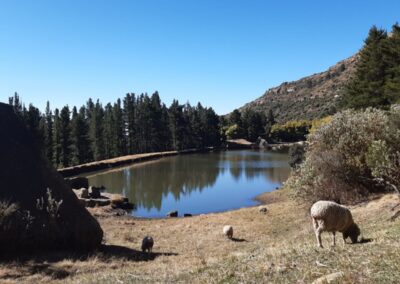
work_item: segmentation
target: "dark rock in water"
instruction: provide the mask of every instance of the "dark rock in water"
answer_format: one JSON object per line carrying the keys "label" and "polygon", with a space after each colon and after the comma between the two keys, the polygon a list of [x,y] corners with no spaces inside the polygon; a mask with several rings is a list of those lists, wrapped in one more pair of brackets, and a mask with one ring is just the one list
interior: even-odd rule
{"label": "dark rock in water", "polygon": [[133,203],[127,202],[126,201],[121,203],[115,204],[116,203],[111,203],[111,207],[114,209],[120,209],[129,210],[133,210],[134,208],[135,207]]}
{"label": "dark rock in water", "polygon": [[171,211],[167,213],[166,216],[169,217],[178,217],[178,211]]}
{"label": "dark rock in water", "polygon": [[130,203],[128,198],[123,196],[119,194],[113,194],[110,199],[111,203],[111,207],[114,209],[118,209],[131,210],[135,208],[134,204]]}
{"label": "dark rock in water", "polygon": [[[13,108],[8,105],[0,103],[0,155],[1,159],[0,168],[0,209],[7,207],[11,209],[4,220],[9,225],[0,227],[0,251],[19,251],[53,249],[57,248],[90,250],[100,246],[103,236],[103,232],[98,222],[82,205],[69,185],[44,158],[35,144],[35,140],[22,121],[14,112]],[[17,207],[11,204],[17,204]]]}
{"label": "dark rock in water", "polygon": [[90,186],[89,190],[89,194],[91,198],[100,198],[101,196],[101,191],[100,193],[101,188],[96,187],[92,186]]}
{"label": "dark rock in water", "polygon": [[67,180],[68,184],[72,187],[70,188],[77,189],[84,188],[88,189],[89,187],[89,182],[87,178],[85,177],[74,177],[76,178],[71,178]]}
{"label": "dark rock in water", "polygon": [[184,217],[192,217],[192,214],[186,213],[184,213]]}

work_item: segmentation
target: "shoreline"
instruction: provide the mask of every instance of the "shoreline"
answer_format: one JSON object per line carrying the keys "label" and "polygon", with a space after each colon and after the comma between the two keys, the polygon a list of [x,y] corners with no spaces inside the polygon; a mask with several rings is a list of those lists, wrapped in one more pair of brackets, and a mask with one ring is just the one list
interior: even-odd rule
{"label": "shoreline", "polygon": [[189,219],[198,217],[203,216],[212,216],[216,215],[233,213],[237,211],[249,209],[253,209],[262,206],[277,203],[284,201],[287,191],[284,187],[280,187],[279,189],[275,189],[271,191],[267,191],[260,194],[252,198],[258,204],[236,208],[213,212],[203,213],[199,214],[195,214],[189,217],[180,216],[176,217],[170,217],[166,216],[158,217],[147,217],[132,215],[129,211],[125,211],[127,214],[115,216],[115,213],[123,209],[113,209],[109,206],[86,208],[93,214],[100,214],[104,217],[113,217],[117,218],[121,217],[139,220],[153,221],[168,220],[172,219],[176,220],[185,219]]}
{"label": "shoreline", "polygon": [[65,168],[57,169],[57,172],[66,178],[92,172],[114,168],[130,164],[133,164],[147,161],[156,160],[165,157],[195,153],[209,152],[215,149],[209,148],[204,149],[191,149],[179,151],[172,151],[158,152],[138,154],[129,155],[87,163]]}

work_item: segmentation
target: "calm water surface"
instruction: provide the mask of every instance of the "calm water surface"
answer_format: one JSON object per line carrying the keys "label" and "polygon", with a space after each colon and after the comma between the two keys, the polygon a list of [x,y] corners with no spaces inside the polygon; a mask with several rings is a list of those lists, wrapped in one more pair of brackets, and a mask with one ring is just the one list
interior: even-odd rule
{"label": "calm water surface", "polygon": [[138,208],[131,214],[142,217],[162,217],[171,210],[178,210],[180,217],[184,213],[198,214],[223,211],[256,205],[255,197],[264,192],[273,190],[286,180],[290,172],[290,168],[288,164],[288,155],[284,153],[269,152],[261,151],[245,150],[241,151],[227,151],[174,156],[92,175],[88,177],[91,185],[99,186],[104,185],[107,191],[113,193],[121,193],[129,198]]}

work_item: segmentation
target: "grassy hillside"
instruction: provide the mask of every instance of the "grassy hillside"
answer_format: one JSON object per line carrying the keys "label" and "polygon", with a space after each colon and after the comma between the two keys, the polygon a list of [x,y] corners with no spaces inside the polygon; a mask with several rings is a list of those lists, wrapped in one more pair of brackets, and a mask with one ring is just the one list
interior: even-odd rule
{"label": "grassy hillside", "polygon": [[355,71],[355,66],[357,59],[357,54],[347,59],[339,62],[326,71],[309,76],[293,82],[283,82],[280,86],[267,90],[265,94],[259,98],[243,106],[239,111],[242,111],[249,108],[253,110],[263,112],[267,114],[270,109],[272,109],[275,119],[279,123],[284,123],[291,120],[311,119],[320,118],[335,113],[339,100],[341,99],[344,86]]}
{"label": "grassy hillside", "polygon": [[[98,218],[105,233],[105,245],[101,251],[88,256],[80,256],[57,253],[37,256],[33,259],[8,262],[3,262],[0,267],[0,278],[2,283],[12,283],[50,281],[58,283],[237,283],[309,283],[325,275],[336,273],[342,275],[337,281],[341,283],[394,283],[400,278],[400,242],[398,238],[400,231],[400,219],[390,221],[393,205],[399,202],[399,197],[392,194],[380,196],[368,202],[351,207],[355,220],[360,226],[365,243],[343,245],[338,235],[337,247],[330,247],[331,236],[323,233],[324,250],[317,247],[308,212],[309,205],[291,199],[286,189],[262,195],[260,199],[267,203],[268,210],[266,214],[260,213],[258,207],[246,208],[229,212],[197,216],[190,218],[160,219],[139,219],[112,215],[100,208],[92,209],[92,213]],[[146,255],[139,252],[141,239],[148,234],[154,236],[155,244],[152,254]],[[229,240],[222,235],[222,227],[230,223],[234,228],[234,240]]]}

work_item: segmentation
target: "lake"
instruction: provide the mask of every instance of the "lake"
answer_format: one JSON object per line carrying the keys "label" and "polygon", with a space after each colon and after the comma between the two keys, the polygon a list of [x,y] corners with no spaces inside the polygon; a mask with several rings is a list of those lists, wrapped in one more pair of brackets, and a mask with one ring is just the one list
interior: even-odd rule
{"label": "lake", "polygon": [[98,173],[88,176],[90,184],[96,186],[105,186],[108,193],[120,193],[128,197],[130,201],[136,205],[136,209],[131,213],[135,216],[142,217],[164,217],[168,211],[177,210],[182,217],[184,213],[189,213],[194,215],[213,212],[218,212],[256,205],[259,203],[253,199],[259,194],[276,189],[286,180],[290,172],[287,153],[251,150],[242,150],[238,151],[227,151],[193,154],[173,156]]}

